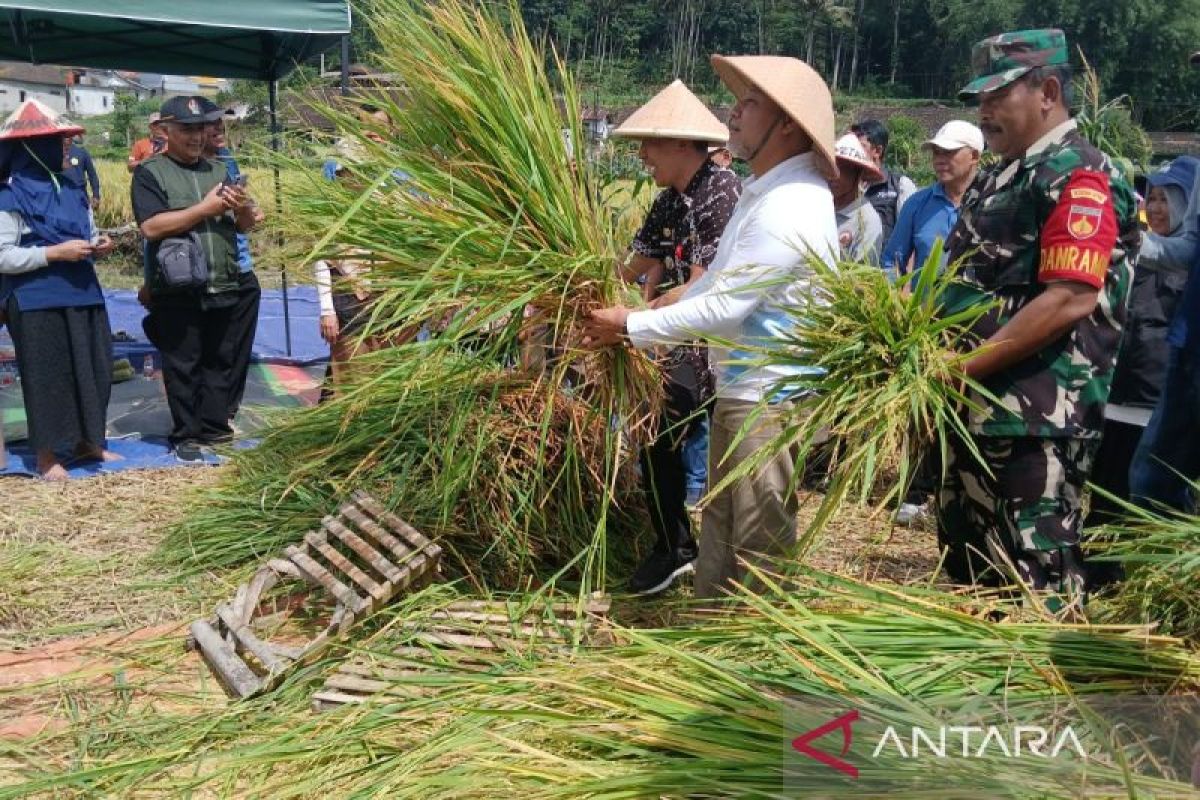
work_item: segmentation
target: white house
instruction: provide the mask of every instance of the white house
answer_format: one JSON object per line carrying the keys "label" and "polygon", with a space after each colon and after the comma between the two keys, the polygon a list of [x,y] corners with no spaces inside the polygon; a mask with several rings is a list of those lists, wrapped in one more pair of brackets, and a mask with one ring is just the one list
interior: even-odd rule
{"label": "white house", "polygon": [[135,79],[135,75],[108,70],[88,70],[56,66],[0,61],[0,115],[9,113],[27,99],[38,99],[56,111],[81,118],[112,113],[117,94],[132,94],[141,100],[155,95],[154,87],[148,88]]}
{"label": "white house", "polygon": [[66,113],[68,109],[68,89],[65,69],[61,67],[28,64],[15,62],[0,62],[0,114],[6,114],[14,110],[27,99],[37,99],[59,113]]}
{"label": "white house", "polygon": [[81,117],[95,116],[111,113],[115,107],[116,94],[131,94],[140,100],[150,97],[153,93],[131,77],[111,70],[68,70],[66,75],[68,94],[68,106],[70,114]]}

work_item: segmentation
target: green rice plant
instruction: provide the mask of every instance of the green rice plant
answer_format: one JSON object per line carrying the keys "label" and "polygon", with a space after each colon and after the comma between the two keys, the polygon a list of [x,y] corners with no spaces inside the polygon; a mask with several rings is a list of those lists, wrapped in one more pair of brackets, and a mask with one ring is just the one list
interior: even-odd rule
{"label": "green rice plant", "polygon": [[[375,0],[367,15],[380,44],[379,67],[404,77],[404,89],[367,98],[389,115],[387,121],[361,115],[353,104],[334,104],[321,109],[337,127],[346,174],[332,183],[309,171],[286,186],[288,214],[279,222],[290,239],[313,242],[304,264],[318,257],[353,258],[369,266],[373,303],[367,334],[402,341],[423,327],[423,341],[395,345],[356,362],[360,384],[333,403],[279,422],[255,451],[234,454],[235,475],[201,503],[164,546],[164,556],[202,568],[260,557],[298,536],[354,487],[365,485],[430,535],[444,535],[457,564],[482,584],[504,586],[571,565],[583,582],[603,581],[607,534],[627,479],[621,474],[627,447],[645,436],[661,391],[658,370],[645,356],[630,351],[586,352],[574,346],[579,321],[593,305],[609,305],[623,292],[614,269],[613,216],[600,199],[580,145],[569,153],[564,145],[564,128],[580,143],[577,94],[568,74],[556,88],[547,77],[545,54],[531,43],[517,15],[459,0]],[[525,347],[545,353],[546,370],[520,370],[514,364]],[[283,168],[302,166],[279,155]]]}
{"label": "green rice plant", "polygon": [[[396,676],[392,694],[362,706],[311,716],[306,697],[331,661],[296,676],[274,696],[184,718],[156,713],[89,726],[96,748],[80,761],[58,771],[31,763],[24,774],[27,790],[108,795],[226,794],[249,790],[263,798],[296,798],[317,795],[431,798],[569,797],[573,798],[863,796],[865,786],[888,786],[888,797],[1145,796],[1182,790],[1174,781],[1137,775],[1128,765],[1141,757],[1136,748],[1116,749],[1105,744],[1103,728],[1079,732],[1097,758],[1085,762],[993,759],[940,761],[937,770],[887,754],[865,766],[860,783],[840,782],[789,757],[789,741],[838,710],[859,709],[863,715],[909,725],[955,724],[953,715],[1007,710],[1013,718],[1033,720],[1051,699],[1065,704],[1116,693],[1189,692],[1200,686],[1200,660],[1177,640],[1129,628],[1018,621],[1020,609],[1010,601],[920,588],[883,588],[815,571],[802,571],[786,587],[760,572],[764,594],[741,593],[738,606],[708,612],[689,626],[665,630],[615,630],[615,647],[505,654],[482,672],[448,657],[444,669]],[[437,586],[384,614],[375,634],[348,647],[383,669],[406,667],[405,635],[394,621],[418,619],[454,600],[454,590]]]}
{"label": "green rice plant", "polygon": [[1091,558],[1122,564],[1126,578],[1102,596],[1100,606],[1115,614],[1117,619],[1154,625],[1166,633],[1200,642],[1200,594],[1196,584],[1200,571],[1200,517],[1164,509],[1146,510],[1106,493],[1108,498],[1120,506],[1123,518],[1098,530],[1087,546],[1096,553]]}
{"label": "green rice plant", "polygon": [[[1079,99],[1075,117],[1080,134],[1096,147],[1115,159],[1122,160],[1129,164],[1131,174],[1133,165],[1148,165],[1154,153],[1154,146],[1148,134],[1134,118],[1131,99],[1127,94],[1104,100],[1102,81],[1080,49],[1079,55],[1083,66],[1075,82]],[[1131,182],[1133,177],[1130,173],[1126,178]]]}
{"label": "green rice plant", "polygon": [[[822,452],[830,459],[828,488],[801,547],[805,549],[842,504],[852,497],[864,503],[874,494],[880,509],[905,493],[920,450],[938,446],[944,459],[949,436],[960,437],[974,451],[963,413],[976,407],[967,390],[985,391],[965,376],[961,366],[966,357],[954,353],[954,345],[991,305],[961,302],[955,268],[939,269],[943,250],[936,246],[912,287],[893,286],[878,267],[847,262],[831,267],[818,258],[810,257],[811,299],[800,307],[786,309],[795,326],[760,352],[759,364],[804,368],[776,390],[794,398],[793,411],[778,436],[752,458],[731,471],[716,491],[746,477],[760,464],[782,452],[793,452],[799,475],[804,465]],[[881,479],[894,477],[893,484],[880,488]],[[754,414],[745,429],[755,425]]]}
{"label": "green rice plant", "polygon": [[[630,408],[657,397],[659,378],[648,358],[630,351],[587,352],[573,347],[579,323],[591,307],[613,304],[624,291],[615,270],[614,222],[585,157],[579,119],[579,97],[567,71],[559,68],[562,86],[554,87],[546,74],[546,55],[530,41],[513,7],[504,24],[495,9],[455,0],[427,3],[404,0],[375,0],[369,15],[380,46],[379,67],[404,78],[404,90],[368,96],[389,120],[362,119],[351,104],[320,109],[337,126],[348,175],[330,183],[316,177],[291,188],[289,222],[298,237],[321,233],[311,255],[344,256],[350,251],[370,264],[372,285],[378,294],[371,323],[378,331],[392,331],[419,323],[454,322],[438,339],[446,343],[486,335],[511,352],[525,329],[508,321],[529,316],[546,324],[546,345],[556,351],[550,385],[571,374],[584,381],[590,403],[622,418],[637,421]],[[564,142],[564,131],[572,131],[570,152]]]}

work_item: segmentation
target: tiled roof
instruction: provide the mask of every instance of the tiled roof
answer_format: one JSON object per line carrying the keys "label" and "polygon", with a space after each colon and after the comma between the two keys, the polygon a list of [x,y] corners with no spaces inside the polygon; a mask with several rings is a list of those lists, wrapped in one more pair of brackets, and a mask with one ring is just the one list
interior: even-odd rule
{"label": "tiled roof", "polygon": [[36,65],[20,62],[0,61],[0,80],[6,80],[57,86],[65,86],[67,69],[61,66],[41,65]]}

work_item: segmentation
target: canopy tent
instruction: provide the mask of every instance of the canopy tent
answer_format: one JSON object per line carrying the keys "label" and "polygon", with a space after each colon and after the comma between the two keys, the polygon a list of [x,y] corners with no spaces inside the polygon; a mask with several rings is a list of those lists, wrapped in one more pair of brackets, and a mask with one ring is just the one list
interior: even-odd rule
{"label": "canopy tent", "polygon": [[[270,106],[273,147],[278,150],[277,81],[305,59],[342,42],[344,85],[347,65],[350,10],[347,0],[174,0],[150,3],[145,0],[61,0],[0,2],[0,59],[96,68],[265,80],[270,82]],[[291,349],[290,320],[285,316],[286,339],[289,356]],[[284,307],[286,316],[287,274],[283,273]],[[277,198],[279,176],[275,175]]]}
{"label": "canopy tent", "polygon": [[176,0],[150,3],[143,0],[24,0],[20,2],[0,2],[0,21],[8,35],[0,37],[0,59],[89,67],[273,81],[288,73],[301,61],[337,44],[350,30],[350,12],[347,0]]}

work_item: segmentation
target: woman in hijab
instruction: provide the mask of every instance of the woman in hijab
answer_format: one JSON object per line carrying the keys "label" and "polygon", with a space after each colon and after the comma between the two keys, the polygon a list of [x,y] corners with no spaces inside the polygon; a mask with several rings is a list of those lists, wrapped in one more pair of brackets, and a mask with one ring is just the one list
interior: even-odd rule
{"label": "woman in hijab", "polygon": [[111,383],[112,356],[110,327],[92,259],[110,252],[113,244],[104,237],[94,237],[87,198],[82,188],[64,177],[64,138],[84,131],[57,118],[56,113],[36,100],[26,100],[0,127],[0,173],[7,181],[0,189],[0,301],[15,347],[24,398],[30,444],[37,454],[37,472],[48,481],[68,478],[61,451],[71,452],[68,461],[118,459],[105,449],[105,421]]}
{"label": "woman in hijab", "polygon": [[[1128,409],[1144,409],[1143,416],[1156,405],[1165,378],[1168,352],[1167,331],[1186,284],[1187,273],[1143,268],[1139,265],[1135,272],[1129,300],[1126,328],[1113,379],[1108,404]],[[1146,218],[1149,229],[1162,237],[1182,234],[1184,218],[1200,165],[1200,160],[1185,156],[1176,159],[1166,168],[1149,176],[1147,180]],[[1128,498],[1128,471],[1143,429],[1124,410],[1110,410],[1093,474],[1093,483],[1121,498]],[[1119,512],[1118,506],[1094,493],[1087,525],[1099,523]]]}

